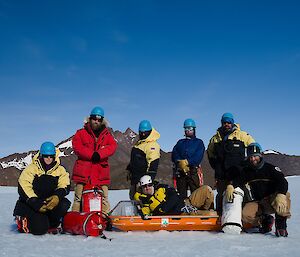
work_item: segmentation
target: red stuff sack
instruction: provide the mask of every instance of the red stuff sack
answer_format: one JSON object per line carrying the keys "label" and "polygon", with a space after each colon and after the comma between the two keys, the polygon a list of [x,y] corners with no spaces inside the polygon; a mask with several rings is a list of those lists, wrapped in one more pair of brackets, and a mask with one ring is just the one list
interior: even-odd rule
{"label": "red stuff sack", "polygon": [[103,231],[105,228],[105,223],[101,213],[97,212],[80,213],[78,212],[69,212],[64,216],[63,223],[63,231],[68,233],[77,235],[96,236],[102,235]]}

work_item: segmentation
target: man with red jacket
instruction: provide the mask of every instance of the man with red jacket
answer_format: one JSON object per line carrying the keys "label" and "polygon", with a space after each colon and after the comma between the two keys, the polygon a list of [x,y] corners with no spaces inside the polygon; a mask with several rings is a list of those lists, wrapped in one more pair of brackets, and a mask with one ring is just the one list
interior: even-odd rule
{"label": "man with red jacket", "polygon": [[90,184],[93,186],[101,187],[103,191],[102,210],[104,213],[108,213],[110,209],[110,205],[108,199],[108,186],[110,183],[110,170],[108,161],[108,157],[114,154],[117,148],[117,144],[114,138],[108,129],[108,123],[104,118],[104,110],[100,107],[94,107],[92,110],[88,119],[86,120],[83,128],[77,131],[72,140],[73,149],[78,158],[74,166],[73,171],[72,179],[75,183],[75,191],[74,202],[72,207],[72,211],[80,211],[82,194],[83,188],[85,184]]}

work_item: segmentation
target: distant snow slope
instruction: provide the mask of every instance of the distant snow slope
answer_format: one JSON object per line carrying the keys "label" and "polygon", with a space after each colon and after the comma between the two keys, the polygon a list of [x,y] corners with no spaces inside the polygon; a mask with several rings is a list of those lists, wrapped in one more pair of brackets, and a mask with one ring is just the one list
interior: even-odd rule
{"label": "distant snow slope", "polygon": [[[253,234],[229,235],[216,232],[169,232],[165,231],[153,232],[106,232],[105,235],[114,239],[111,241],[98,238],[80,236],[64,235],[53,235],[35,236],[28,234],[21,234],[17,232],[13,221],[12,212],[18,196],[16,188],[12,188],[0,187],[0,200],[2,208],[0,215],[0,256],[11,257],[23,256],[38,257],[89,257],[112,256],[116,257],[125,256],[131,257],[138,256],[158,256],[180,256],[189,257],[194,256],[227,257],[261,257],[268,256],[272,257],[299,256],[300,228],[300,202],[298,190],[300,183],[300,177],[289,177],[289,186],[292,197],[292,217],[288,222],[288,226],[289,238],[276,238],[273,232],[266,235],[258,234]],[[128,199],[128,191],[124,190],[118,191],[110,191],[110,200],[113,207],[120,200]],[[73,194],[70,194],[69,199],[73,199]]]}

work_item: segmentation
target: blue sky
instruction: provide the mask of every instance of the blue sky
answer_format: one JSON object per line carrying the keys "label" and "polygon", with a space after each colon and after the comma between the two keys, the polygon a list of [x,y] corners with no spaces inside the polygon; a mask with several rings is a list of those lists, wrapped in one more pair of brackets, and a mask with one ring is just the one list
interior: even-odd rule
{"label": "blue sky", "polygon": [[0,104],[0,157],[39,148],[42,142],[50,140],[56,144],[74,134],[82,125],[83,119],[95,105],[102,106],[113,129],[123,131],[129,126],[136,131],[140,120],[148,119],[161,135],[159,142],[163,150],[169,151],[183,135],[182,125],[185,118],[194,118],[197,124],[197,136],[204,140],[205,146],[220,124],[220,117],[225,112],[232,112],[243,130],[248,132],[266,149],[272,149],[289,154],[300,155],[299,124],[300,98],[300,1],[130,1],[16,1],[0,0],[0,83],[1,87]]}

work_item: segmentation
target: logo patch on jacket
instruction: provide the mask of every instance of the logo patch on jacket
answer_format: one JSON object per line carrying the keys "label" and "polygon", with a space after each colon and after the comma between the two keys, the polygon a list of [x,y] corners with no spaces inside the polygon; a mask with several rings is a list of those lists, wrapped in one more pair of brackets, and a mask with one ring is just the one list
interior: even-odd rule
{"label": "logo patch on jacket", "polygon": [[280,172],[282,172],[280,168],[276,166],[275,169],[276,170]]}
{"label": "logo patch on jacket", "polygon": [[150,150],[155,150],[155,148],[153,147],[151,147]]}

